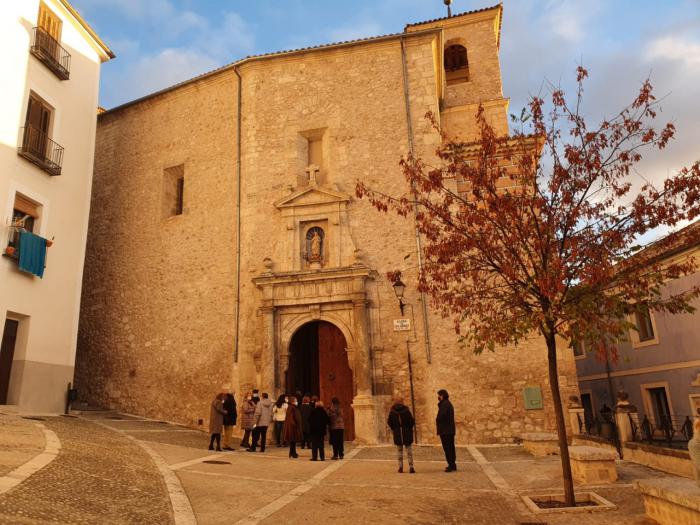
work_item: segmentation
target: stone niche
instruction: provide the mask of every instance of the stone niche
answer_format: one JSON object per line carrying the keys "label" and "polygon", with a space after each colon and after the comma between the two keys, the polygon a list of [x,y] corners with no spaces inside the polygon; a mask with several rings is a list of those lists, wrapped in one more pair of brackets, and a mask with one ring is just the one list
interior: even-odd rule
{"label": "stone niche", "polygon": [[[275,207],[279,210],[286,225],[286,231],[281,237],[275,259],[279,271],[286,272],[348,267],[357,263],[356,248],[350,233],[347,206],[350,200],[349,195],[329,187],[322,187],[315,184],[312,171],[309,185],[275,202]],[[309,234],[321,230],[321,257],[313,261],[311,250]]]}

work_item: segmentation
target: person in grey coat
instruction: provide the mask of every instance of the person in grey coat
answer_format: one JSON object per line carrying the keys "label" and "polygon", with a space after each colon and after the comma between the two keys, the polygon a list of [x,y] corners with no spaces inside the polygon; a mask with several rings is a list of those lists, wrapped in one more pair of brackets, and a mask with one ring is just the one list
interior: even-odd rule
{"label": "person in grey coat", "polygon": [[226,394],[220,393],[216,397],[211,404],[209,424],[209,431],[211,435],[209,447],[209,450],[214,450],[214,441],[216,441],[216,450],[221,452],[221,435],[223,428],[223,420],[226,413],[225,409],[223,407],[223,403],[225,395]]}
{"label": "person in grey coat", "polygon": [[255,452],[257,445],[259,439],[260,441],[260,452],[265,452],[267,430],[272,422],[272,411],[273,403],[269,398],[268,393],[264,392],[260,401],[256,406],[253,419],[253,443],[247,452]]}

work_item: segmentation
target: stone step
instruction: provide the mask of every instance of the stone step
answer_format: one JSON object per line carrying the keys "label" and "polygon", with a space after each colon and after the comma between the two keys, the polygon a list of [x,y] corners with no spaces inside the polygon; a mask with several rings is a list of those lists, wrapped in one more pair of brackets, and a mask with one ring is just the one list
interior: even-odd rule
{"label": "stone step", "polygon": [[16,405],[0,405],[0,414],[13,415],[15,415],[19,414],[19,407]]}

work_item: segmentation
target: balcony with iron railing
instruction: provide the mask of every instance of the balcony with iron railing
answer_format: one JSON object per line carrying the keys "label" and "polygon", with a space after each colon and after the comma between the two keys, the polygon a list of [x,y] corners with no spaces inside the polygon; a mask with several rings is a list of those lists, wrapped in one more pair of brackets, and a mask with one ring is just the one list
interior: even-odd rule
{"label": "balcony with iron railing", "polygon": [[38,166],[52,176],[57,176],[61,175],[64,148],[49,138],[47,134],[27,123],[21,130],[22,134],[22,142],[18,149],[18,154]]}
{"label": "balcony with iron railing", "polygon": [[34,27],[33,30],[30,52],[33,55],[43,63],[61,80],[69,80],[70,72],[71,55],[60,44],[57,40],[53,38],[50,34],[40,27]]}

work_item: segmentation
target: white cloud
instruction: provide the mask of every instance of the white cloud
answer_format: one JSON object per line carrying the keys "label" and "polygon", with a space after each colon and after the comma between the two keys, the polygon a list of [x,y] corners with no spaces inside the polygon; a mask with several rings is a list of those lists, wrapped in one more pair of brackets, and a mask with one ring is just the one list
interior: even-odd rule
{"label": "white cloud", "polygon": [[[603,6],[599,0],[589,0],[584,4],[579,0],[549,0],[542,11],[544,13],[543,18],[544,25],[547,31],[568,42],[578,42],[582,41],[589,31],[589,25],[599,16]],[[535,8],[539,11],[543,7],[539,5]]]}
{"label": "white cloud", "polygon": [[156,54],[144,56],[123,74],[112,80],[108,89],[119,95],[119,99],[124,101],[131,100],[173,85],[215,68],[219,64],[209,56],[191,50],[174,48],[166,48]]}
{"label": "white cloud", "polygon": [[[128,0],[120,9],[128,16],[138,18],[146,30],[156,37],[156,46],[151,40],[147,43],[129,39],[116,39],[113,48],[118,56],[122,51],[132,57],[123,64],[117,63],[115,69],[104,68],[103,73],[104,98],[120,103],[143,96],[214,69],[252,52],[255,44],[254,35],[247,23],[237,12],[225,12],[219,18],[211,21],[188,10],[177,11],[169,0],[154,0],[150,2],[138,0]],[[96,0],[106,5],[116,5],[117,0]],[[153,10],[160,11],[157,17],[151,15]]]}
{"label": "white cloud", "polygon": [[699,42],[676,36],[665,36],[656,39],[650,42],[647,47],[646,52],[647,57],[652,60],[665,59],[680,62],[686,67],[696,69],[700,69],[700,44]]}

